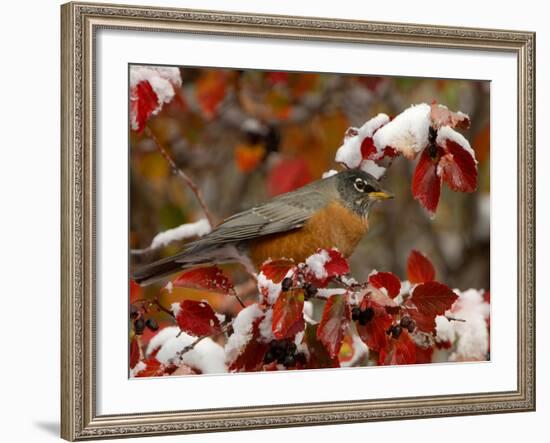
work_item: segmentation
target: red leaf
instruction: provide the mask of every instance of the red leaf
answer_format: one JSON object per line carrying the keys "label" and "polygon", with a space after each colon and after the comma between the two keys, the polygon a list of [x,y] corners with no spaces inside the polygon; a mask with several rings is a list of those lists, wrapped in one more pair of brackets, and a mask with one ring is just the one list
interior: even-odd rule
{"label": "red leaf", "polygon": [[140,358],[140,354],[139,345],[137,340],[134,336],[130,344],[130,355],[129,362],[130,368],[134,368],[137,364],[138,363]]}
{"label": "red leaf", "polygon": [[439,128],[443,126],[447,126],[459,128],[464,129],[468,129],[470,125],[470,121],[469,117],[465,114],[460,112],[456,113],[451,111],[447,108],[436,103],[432,103],[431,108],[431,116],[432,124],[435,128]]}
{"label": "red leaf", "polygon": [[197,337],[215,334],[221,332],[220,323],[213,310],[208,303],[204,301],[184,300],[179,305],[175,304],[176,306],[174,310],[176,321],[181,330],[189,334]]}
{"label": "red leaf", "polygon": [[377,155],[377,150],[374,144],[373,138],[371,137],[365,137],[361,145],[361,151],[362,157],[364,160],[369,159],[371,159]]}
{"label": "red leaf", "polygon": [[282,292],[277,299],[273,307],[272,329],[274,336],[278,339],[290,338],[304,329],[303,309],[304,301],[304,295],[302,290],[295,290]]}
{"label": "red leaf", "polygon": [[346,303],[344,295],[332,295],[327,301],[325,305],[321,321],[317,330],[317,338],[323,343],[327,349],[331,358],[337,357],[349,324],[350,316],[350,309],[348,304]]}
{"label": "red leaf", "polygon": [[230,280],[219,267],[215,266],[207,267],[192,269],[181,274],[173,281],[174,287],[188,287],[208,290],[227,293],[233,290],[233,285]]}
{"label": "red leaf", "polygon": [[132,129],[138,132],[141,132],[145,126],[146,122],[153,114],[159,105],[158,98],[151,85],[147,80],[143,80],[130,90],[130,109],[131,125]]}
{"label": "red leaf", "polygon": [[415,287],[410,300],[420,311],[427,315],[443,315],[446,311],[450,309],[458,297],[448,286],[434,281],[421,284]]}
{"label": "red leaf", "polygon": [[416,364],[420,364],[431,363],[432,361],[433,351],[433,347],[426,347],[426,348],[416,345],[416,357],[415,362]]}
{"label": "red leaf", "polygon": [[287,72],[269,72],[267,73],[266,74],[266,78],[272,85],[281,84],[286,84],[288,83],[289,73]]}
{"label": "red leaf", "polygon": [[318,332],[317,332],[319,325],[314,325],[308,324],[305,330],[304,341],[306,344],[309,352],[309,356],[307,364],[307,368],[311,369],[326,368],[334,368],[341,367],[338,358],[332,358],[329,353],[326,347],[318,338]]}
{"label": "red leaf", "polygon": [[259,326],[264,317],[263,315],[255,319],[252,325],[252,333],[250,339],[236,359],[229,365],[229,372],[237,372],[241,371],[248,372],[258,370],[263,364],[264,356],[269,346],[268,344],[260,340],[261,336]]}
{"label": "red leaf", "polygon": [[294,190],[309,183],[312,179],[308,166],[304,159],[300,158],[294,159],[286,159],[279,162],[271,169],[267,178],[267,191],[270,196],[274,196],[286,193]]}
{"label": "red leaf", "polygon": [[401,283],[399,279],[393,273],[389,272],[378,272],[369,276],[369,281],[376,289],[385,288],[390,298],[394,298],[398,295],[401,289]]}
{"label": "red leaf", "polygon": [[142,298],[142,287],[138,284],[132,279],[130,279],[130,304],[131,304],[138,300]]}
{"label": "red leaf", "polygon": [[286,275],[287,275],[288,271],[294,267],[294,261],[287,259],[281,259],[279,260],[274,260],[263,264],[261,268],[261,272],[265,275],[266,278],[277,284],[281,282]]}
{"label": "red leaf", "polygon": [[196,81],[196,97],[206,118],[211,119],[217,111],[220,104],[224,98],[226,93],[227,73],[221,70],[209,70]]}
{"label": "red leaf", "polygon": [[440,196],[441,184],[441,179],[437,174],[437,157],[433,159],[430,155],[429,148],[423,150],[415,170],[412,183],[412,193],[414,198],[419,201],[422,206],[433,215],[437,208]]}
{"label": "red leaf", "polygon": [[349,273],[349,265],[347,261],[339,251],[335,249],[327,250],[330,260],[325,265],[325,269],[328,275],[328,278],[339,276]]}
{"label": "red leaf", "polygon": [[389,346],[380,350],[378,363],[380,365],[399,365],[414,364],[416,361],[416,345],[407,331],[403,331],[398,339],[390,338]]}
{"label": "red leaf", "polygon": [[134,377],[150,377],[161,376],[165,374],[165,368],[156,358],[152,357],[143,361],[145,368],[138,372]]}
{"label": "red leaf", "polygon": [[433,281],[417,285],[414,290],[411,298],[404,304],[411,316],[415,321],[419,330],[432,333],[435,332],[435,317],[438,315],[443,315],[446,311],[450,309],[458,297],[450,288],[443,284]]}
{"label": "red leaf", "polygon": [[371,308],[374,310],[374,316],[366,325],[356,324],[358,334],[365,344],[371,349],[375,351],[379,351],[387,346],[388,340],[387,330],[393,324],[393,319],[391,315],[387,313],[385,309],[367,298],[366,297],[362,305],[362,309]]}
{"label": "red leaf", "polygon": [[446,147],[445,145],[446,154],[441,157],[439,164],[440,175],[442,179],[453,191],[462,192],[474,192],[477,187],[477,167],[474,159],[471,154],[457,143],[446,138]]}
{"label": "red leaf", "polygon": [[307,277],[311,283],[314,283],[320,287],[324,287],[333,277],[340,276],[349,273],[349,265],[347,261],[337,249],[332,249],[328,250],[324,249],[319,249],[316,253],[306,259],[306,264],[308,267]]}
{"label": "red leaf", "polygon": [[407,265],[407,273],[408,279],[412,284],[423,283],[435,280],[435,271],[434,267],[427,257],[423,255],[423,254],[416,250],[412,250],[408,258]]}

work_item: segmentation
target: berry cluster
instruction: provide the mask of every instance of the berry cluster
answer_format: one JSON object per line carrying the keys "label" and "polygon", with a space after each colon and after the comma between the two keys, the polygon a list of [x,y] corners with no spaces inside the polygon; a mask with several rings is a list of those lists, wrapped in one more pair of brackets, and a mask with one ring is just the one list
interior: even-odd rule
{"label": "berry cluster", "polygon": [[[307,282],[303,282],[303,283],[297,287],[301,287],[304,291],[304,295],[306,299],[313,297],[318,293],[317,287],[311,283]],[[290,291],[293,287],[294,283],[292,277],[287,277],[282,280],[281,284],[281,288],[283,292]]]}
{"label": "berry cluster", "polygon": [[370,322],[373,318],[375,314],[373,308],[369,307],[363,310],[356,306],[352,308],[351,314],[353,321],[358,321],[360,325],[364,326]]}
{"label": "berry cluster", "polygon": [[269,345],[269,348],[264,356],[264,363],[267,364],[274,362],[274,361],[287,367],[294,367],[298,363],[305,364],[307,360],[305,354],[301,352],[297,352],[297,346],[292,340],[272,340]]}
{"label": "berry cluster", "polygon": [[158,330],[159,326],[157,322],[154,318],[150,318],[144,319],[142,312],[137,308],[133,304],[130,307],[130,317],[133,321],[133,327],[135,335],[142,335],[146,327],[153,331],[153,332]]}
{"label": "berry cluster", "polygon": [[393,325],[386,331],[388,335],[392,335],[393,338],[398,339],[401,334],[404,328],[411,333],[415,331],[416,325],[415,321],[407,316],[403,316],[400,321],[399,324]]}

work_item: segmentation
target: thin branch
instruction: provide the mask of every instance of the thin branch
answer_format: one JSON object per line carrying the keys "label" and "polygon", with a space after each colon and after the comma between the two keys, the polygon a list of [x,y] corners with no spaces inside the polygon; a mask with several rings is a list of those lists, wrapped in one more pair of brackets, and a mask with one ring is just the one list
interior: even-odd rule
{"label": "thin branch", "polygon": [[180,177],[189,187],[194,194],[206,217],[211,226],[214,226],[214,221],[200,190],[194,182],[184,171],[179,168],[169,154],[156,137],[148,125],[146,125],[144,129],[146,135],[152,139],[161,154],[169,164],[174,174]]}
{"label": "thin branch", "polygon": [[164,312],[169,315],[173,318],[175,318],[173,312],[168,309],[161,304],[158,296],[154,298],[153,301],[158,308],[163,312]]}
{"label": "thin branch", "polygon": [[[227,322],[219,332],[210,335],[206,335],[198,337],[191,343],[185,347],[180,351],[176,354],[181,363],[182,355],[188,352],[195,348],[197,344],[201,342],[203,339],[208,338],[216,337],[220,335],[225,333],[232,325],[232,321]],[[180,331],[180,335],[181,333],[183,331]]]}

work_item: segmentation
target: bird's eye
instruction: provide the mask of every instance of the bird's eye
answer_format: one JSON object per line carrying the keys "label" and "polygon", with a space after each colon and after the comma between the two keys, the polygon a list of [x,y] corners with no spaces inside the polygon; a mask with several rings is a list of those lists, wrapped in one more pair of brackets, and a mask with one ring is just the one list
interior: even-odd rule
{"label": "bird's eye", "polygon": [[368,193],[375,192],[376,190],[373,186],[369,184],[364,180],[360,178],[357,178],[354,183],[354,186],[356,190],[362,193]]}
{"label": "bird's eye", "polygon": [[365,187],[367,186],[364,180],[360,178],[357,178],[354,183],[354,186],[357,191],[361,192],[365,192]]}

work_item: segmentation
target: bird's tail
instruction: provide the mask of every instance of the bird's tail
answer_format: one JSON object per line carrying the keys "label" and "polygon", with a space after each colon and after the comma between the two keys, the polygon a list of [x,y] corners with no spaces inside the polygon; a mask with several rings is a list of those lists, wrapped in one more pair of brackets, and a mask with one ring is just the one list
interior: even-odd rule
{"label": "bird's tail", "polygon": [[191,248],[181,253],[170,257],[161,259],[152,263],[140,267],[135,270],[132,275],[134,281],[143,286],[151,284],[161,279],[179,271],[212,262],[212,249],[197,251]]}

